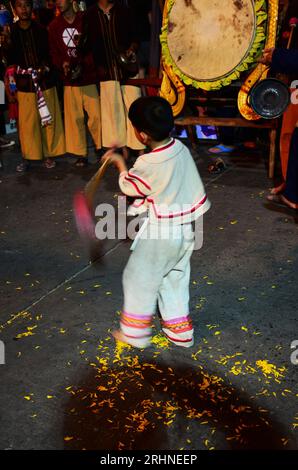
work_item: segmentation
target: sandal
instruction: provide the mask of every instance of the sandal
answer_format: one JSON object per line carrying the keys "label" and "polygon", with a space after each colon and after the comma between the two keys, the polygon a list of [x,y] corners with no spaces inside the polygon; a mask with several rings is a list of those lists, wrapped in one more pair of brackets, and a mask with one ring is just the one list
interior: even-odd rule
{"label": "sandal", "polygon": [[219,158],[214,162],[215,163],[209,165],[208,168],[209,173],[216,174],[222,173],[226,168],[226,166],[223,160]]}
{"label": "sandal", "polygon": [[22,173],[26,172],[29,168],[30,166],[29,162],[27,162],[26,160],[22,162],[18,165],[17,164],[16,170],[18,173]]}
{"label": "sandal", "polygon": [[208,150],[209,153],[215,154],[226,153],[230,153],[234,151],[235,147],[233,146],[227,146],[222,144],[218,144],[218,145],[209,149]]}
{"label": "sandal", "polygon": [[56,162],[52,159],[49,158],[45,160],[44,164],[45,168],[50,169],[55,168],[56,166]]}
{"label": "sandal", "polygon": [[83,167],[87,166],[88,162],[87,158],[85,157],[81,157],[83,158],[78,158],[75,163],[75,166],[78,167]]}
{"label": "sandal", "polygon": [[285,189],[286,185],[284,182],[282,184],[276,187],[270,189],[270,195],[277,195],[281,193]]}
{"label": "sandal", "polygon": [[246,141],[243,143],[243,147],[247,149],[256,149],[257,147],[257,145],[255,141]]}

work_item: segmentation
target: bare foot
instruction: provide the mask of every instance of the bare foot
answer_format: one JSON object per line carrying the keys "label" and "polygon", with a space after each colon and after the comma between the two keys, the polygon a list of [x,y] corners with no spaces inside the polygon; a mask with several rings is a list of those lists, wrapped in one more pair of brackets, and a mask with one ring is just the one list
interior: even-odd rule
{"label": "bare foot", "polygon": [[282,183],[278,186],[270,189],[270,194],[273,195],[277,195],[281,193],[285,188],[285,182]]}
{"label": "bare foot", "polygon": [[292,202],[287,199],[284,195],[280,195],[282,201],[289,207],[296,210],[298,209],[298,204]]}
{"label": "bare foot", "polygon": [[281,194],[271,194],[267,196],[267,200],[274,203],[279,205],[288,207],[292,209],[297,210],[298,208],[298,204],[294,203],[290,201],[284,196]]}

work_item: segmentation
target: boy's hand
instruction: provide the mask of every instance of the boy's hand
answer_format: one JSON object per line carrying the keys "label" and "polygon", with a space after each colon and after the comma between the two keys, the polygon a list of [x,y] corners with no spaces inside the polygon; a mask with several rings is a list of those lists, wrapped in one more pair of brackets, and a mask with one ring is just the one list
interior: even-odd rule
{"label": "boy's hand", "polygon": [[119,173],[124,172],[122,171],[127,171],[127,168],[122,156],[120,154],[116,153],[115,154],[116,147],[110,149],[102,156],[101,161],[102,164],[106,161],[112,157],[111,163],[118,169]]}
{"label": "boy's hand", "polygon": [[271,65],[272,61],[273,55],[275,48],[267,48],[263,50],[263,54],[261,58],[260,57],[259,62],[265,65]]}

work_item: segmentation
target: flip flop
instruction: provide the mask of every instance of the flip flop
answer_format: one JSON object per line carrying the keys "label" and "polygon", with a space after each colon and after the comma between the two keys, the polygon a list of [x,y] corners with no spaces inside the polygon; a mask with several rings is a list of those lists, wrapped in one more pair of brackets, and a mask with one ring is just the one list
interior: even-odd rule
{"label": "flip flop", "polygon": [[21,163],[17,165],[16,170],[19,173],[23,173],[27,171],[29,169],[30,165],[27,161],[25,161],[21,162]]}
{"label": "flip flop", "polygon": [[226,146],[222,144],[219,144],[214,147],[210,147],[212,148],[208,149],[208,152],[212,154],[229,153],[233,152],[235,149],[235,147],[233,146]]}
{"label": "flip flop", "polygon": [[45,168],[50,169],[52,169],[56,167],[56,162],[52,159],[48,159],[46,160],[45,160],[44,164]]}
{"label": "flip flop", "polygon": [[78,158],[75,163],[75,166],[78,167],[86,167],[88,165],[88,161],[86,157],[82,158]]}
{"label": "flip flop", "polygon": [[209,173],[216,174],[221,173],[226,170],[226,167],[224,161],[220,158],[218,158],[214,163],[209,165],[208,168]]}
{"label": "flip flop", "polygon": [[283,183],[282,184],[276,187],[271,188],[269,191],[270,191],[270,195],[277,195],[281,193],[285,189],[286,185],[287,184]]}

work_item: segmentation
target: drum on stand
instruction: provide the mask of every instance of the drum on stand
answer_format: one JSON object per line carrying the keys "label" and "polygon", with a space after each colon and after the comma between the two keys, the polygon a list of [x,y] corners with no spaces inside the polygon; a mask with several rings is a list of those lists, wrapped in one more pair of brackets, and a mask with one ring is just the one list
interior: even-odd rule
{"label": "drum on stand", "polygon": [[201,82],[208,81],[217,81],[231,74],[248,56],[254,42],[256,33],[256,23],[255,4],[254,0],[202,0],[176,0],[171,9],[169,16],[167,39],[167,44],[172,60],[177,67],[185,76]]}
{"label": "drum on stand", "polygon": [[[270,84],[266,94],[262,88],[263,103],[266,108],[260,115],[256,113],[250,104],[257,89],[250,93],[255,85],[267,78],[269,68],[258,62],[264,48],[275,48],[278,23],[279,5],[280,0],[166,0],[164,10],[162,32],[160,37],[162,49],[163,69],[163,79],[161,87],[161,93],[171,104],[177,116],[183,109],[185,93],[184,85],[190,86],[207,91],[217,90],[230,85],[238,79],[242,82],[238,95],[238,107],[241,114],[246,120],[257,120],[264,115],[273,115],[278,114],[285,104],[283,91],[276,84]],[[175,102],[175,93],[172,88],[176,89],[179,101]],[[247,76],[243,78],[244,72],[250,72]],[[275,101],[275,110],[272,108]],[[281,101],[277,102],[280,95]]]}

